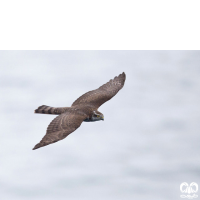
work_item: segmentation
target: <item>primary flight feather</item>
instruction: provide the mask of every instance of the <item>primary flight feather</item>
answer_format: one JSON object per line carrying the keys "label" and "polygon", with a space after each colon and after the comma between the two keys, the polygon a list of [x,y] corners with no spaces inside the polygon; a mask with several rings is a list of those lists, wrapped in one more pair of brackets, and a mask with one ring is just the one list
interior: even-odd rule
{"label": "primary flight feather", "polygon": [[124,72],[108,82],[97,89],[88,92],[84,94],[80,97],[73,103],[71,107],[52,107],[43,105],[39,107],[35,110],[35,113],[47,114],[51,114],[58,115],[49,125],[47,129],[46,134],[42,139],[33,149],[34,150],[39,148],[56,142],[63,139],[76,130],[80,126],[83,121],[88,122],[92,122],[102,120],[104,120],[104,115],[97,110],[102,104],[109,100],[118,93],[118,92],[124,85],[126,77]]}

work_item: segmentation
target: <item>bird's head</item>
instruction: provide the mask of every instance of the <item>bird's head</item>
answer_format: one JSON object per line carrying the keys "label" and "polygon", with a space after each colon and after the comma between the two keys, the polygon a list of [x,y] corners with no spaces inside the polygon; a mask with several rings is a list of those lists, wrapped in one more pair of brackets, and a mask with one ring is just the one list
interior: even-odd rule
{"label": "bird's head", "polygon": [[97,111],[93,111],[92,117],[92,121],[95,121],[104,120],[104,116],[101,112]]}

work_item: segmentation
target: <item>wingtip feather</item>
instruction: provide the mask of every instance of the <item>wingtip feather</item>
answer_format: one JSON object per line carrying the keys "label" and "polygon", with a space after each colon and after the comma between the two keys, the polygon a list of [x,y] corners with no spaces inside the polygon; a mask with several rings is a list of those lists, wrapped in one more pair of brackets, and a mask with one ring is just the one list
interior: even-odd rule
{"label": "wingtip feather", "polygon": [[35,150],[43,146],[39,145],[41,144],[39,143],[37,144],[36,144],[32,150]]}

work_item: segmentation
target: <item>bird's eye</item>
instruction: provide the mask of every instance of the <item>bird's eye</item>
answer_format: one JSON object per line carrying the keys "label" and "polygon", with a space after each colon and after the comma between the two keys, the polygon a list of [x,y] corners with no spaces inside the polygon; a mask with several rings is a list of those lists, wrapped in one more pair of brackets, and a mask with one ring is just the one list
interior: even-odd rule
{"label": "bird's eye", "polygon": [[95,116],[99,118],[100,116],[101,115],[97,115]]}

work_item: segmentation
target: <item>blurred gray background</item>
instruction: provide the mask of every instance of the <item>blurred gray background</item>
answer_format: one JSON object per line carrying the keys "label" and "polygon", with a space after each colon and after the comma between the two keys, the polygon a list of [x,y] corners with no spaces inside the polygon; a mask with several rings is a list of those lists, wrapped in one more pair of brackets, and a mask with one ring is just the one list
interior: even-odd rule
{"label": "blurred gray background", "polygon": [[[73,200],[130,200],[134,199],[147,200],[155,199],[164,200],[180,199],[180,184],[184,182],[200,184],[200,97],[200,51],[195,51],[0,51],[0,91],[1,95],[0,102],[1,113],[0,152],[0,195],[2,200],[64,200],[68,199]],[[46,105],[58,107],[69,106],[81,95],[86,92],[97,88],[111,79],[124,71],[127,76],[124,88],[112,99],[98,109],[105,115],[105,121],[90,123],[83,123],[80,128],[63,140],[54,144],[32,151],[32,149],[44,136],[48,125],[55,115],[46,115],[34,114],[34,109],[41,105]]]}

